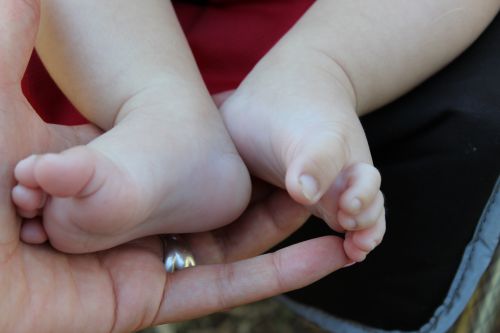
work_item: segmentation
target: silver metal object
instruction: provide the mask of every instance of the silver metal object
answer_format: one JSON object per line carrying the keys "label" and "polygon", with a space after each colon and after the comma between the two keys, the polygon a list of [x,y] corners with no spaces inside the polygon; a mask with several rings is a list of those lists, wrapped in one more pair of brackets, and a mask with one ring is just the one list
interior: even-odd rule
{"label": "silver metal object", "polygon": [[196,266],[196,262],[192,253],[184,240],[178,235],[163,235],[161,237],[163,248],[164,257],[163,260],[166,271],[171,273],[180,270],[187,268]]}

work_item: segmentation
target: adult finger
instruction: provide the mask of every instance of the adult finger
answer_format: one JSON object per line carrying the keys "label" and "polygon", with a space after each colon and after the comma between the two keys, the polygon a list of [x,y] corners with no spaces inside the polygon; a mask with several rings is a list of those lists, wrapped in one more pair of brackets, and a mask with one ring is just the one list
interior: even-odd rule
{"label": "adult finger", "polygon": [[305,286],[347,265],[349,261],[345,255],[342,246],[342,239],[332,236],[325,236],[290,246],[273,253],[229,264],[223,264],[199,266],[174,273],[168,276],[165,285],[164,296],[154,323],[159,324],[174,321],[181,321],[205,315],[263,299]]}
{"label": "adult finger", "polygon": [[[39,19],[39,5],[38,1],[32,0],[18,1],[20,0],[0,0],[0,88],[14,87],[19,85],[34,46]],[[0,170],[0,226],[2,231],[0,234],[0,261],[7,260],[15,249],[19,241],[19,232],[20,220],[16,218],[15,212],[10,199],[10,191],[14,184],[12,169],[12,163],[4,155],[4,161]]]}
{"label": "adult finger", "polygon": [[22,1],[16,0],[0,0],[0,86],[18,85],[21,81],[23,75],[34,47],[40,16],[40,5],[38,0],[26,0]]}
{"label": "adult finger", "polygon": [[205,264],[210,263],[225,263],[248,258],[261,254],[277,244],[302,226],[310,214],[305,208],[292,200],[287,192],[275,188],[273,193],[262,201],[254,202],[239,219],[231,224],[210,233],[205,233],[189,235],[187,239],[199,263]]}

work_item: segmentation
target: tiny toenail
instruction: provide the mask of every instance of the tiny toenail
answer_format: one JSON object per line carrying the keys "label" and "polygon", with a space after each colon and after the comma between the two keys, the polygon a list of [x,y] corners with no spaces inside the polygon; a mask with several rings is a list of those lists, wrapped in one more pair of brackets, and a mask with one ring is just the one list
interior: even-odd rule
{"label": "tiny toenail", "polygon": [[357,212],[361,209],[362,205],[361,199],[355,198],[351,201],[351,211],[356,212]]}
{"label": "tiny toenail", "polygon": [[343,266],[343,268],[346,268],[354,265],[358,262],[354,261],[352,262],[351,262]]}
{"label": "tiny toenail", "polygon": [[318,184],[317,182],[312,176],[308,175],[303,175],[299,177],[299,183],[301,187],[302,192],[305,198],[309,200],[312,204],[316,202],[319,198],[317,198],[318,196]]}

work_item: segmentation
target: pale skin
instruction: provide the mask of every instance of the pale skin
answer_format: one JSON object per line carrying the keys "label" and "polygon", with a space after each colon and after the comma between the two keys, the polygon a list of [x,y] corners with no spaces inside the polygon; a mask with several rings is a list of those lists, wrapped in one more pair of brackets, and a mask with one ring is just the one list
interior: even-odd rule
{"label": "pale skin", "polygon": [[[129,332],[154,324],[187,319],[249,302],[308,284],[350,262],[343,254],[341,241],[333,237],[319,238],[281,251],[232,264],[221,264],[202,266],[172,275],[166,275],[159,260],[161,256],[158,240],[152,238],[95,254],[66,256],[47,246],[30,246],[19,241],[20,222],[10,199],[10,192],[15,182],[12,176],[14,165],[29,154],[61,151],[74,145],[85,144],[100,133],[93,127],[69,128],[46,125],[39,119],[26,101],[20,90],[20,80],[32,48],[36,27],[37,7],[35,1],[0,0],[0,115],[2,163],[0,170],[0,219],[2,226],[0,237],[0,289],[3,296],[0,302],[0,327],[9,332]],[[277,188],[269,188],[269,200],[255,201],[238,222],[213,233],[192,234],[188,238],[201,263],[219,263],[247,258],[261,252],[300,226],[308,213]]]}
{"label": "pale skin", "polygon": [[161,261],[161,245],[157,237],[146,238],[98,253],[81,255],[66,255],[47,245],[32,246],[20,241],[21,221],[10,198],[10,192],[15,181],[12,175],[15,164],[31,153],[59,152],[72,146],[85,144],[102,133],[93,126],[69,127],[48,125],[40,119],[22,94],[20,81],[33,48],[39,14],[37,1],[0,0],[0,126],[2,161],[0,172],[0,222],[2,226],[0,236],[0,326],[4,332],[79,332],[86,333],[133,332],[143,328],[168,322],[185,320],[251,302],[306,285],[348,264],[350,260],[343,254],[341,238],[323,237],[295,245],[271,254],[256,256],[275,244],[299,227],[308,216],[308,212],[292,200],[285,192],[273,187],[264,187],[265,196],[254,199],[250,208],[234,223],[217,231],[185,235],[200,263],[198,267],[167,275]]}
{"label": "pale skin", "polygon": [[[32,219],[43,206],[44,227],[53,246],[65,252],[91,252],[112,247],[136,238],[161,233],[180,233],[211,230],[234,221],[247,206],[250,195],[250,177],[225,128],[220,114],[204,86],[170,3],[162,0],[149,0],[147,4],[133,0],[93,1],[44,0],[42,4],[41,24],[36,47],[50,73],[79,110],[96,125],[107,132],[85,146],[75,147],[62,153],[29,157],[17,165],[15,175],[20,184],[13,189],[13,199],[23,217]],[[38,242],[44,240],[40,233],[29,232],[25,240]],[[44,206],[45,194],[50,195]]]}
{"label": "pale skin", "polygon": [[[345,251],[352,260],[361,261],[382,239],[385,229],[385,214],[377,169],[373,168],[368,145],[358,117],[394,100],[440,69],[463,51],[477,38],[498,12],[500,5],[498,0],[436,0],[408,2],[391,0],[374,1],[322,0],[315,2],[309,10],[266,56],[261,60],[235,92],[221,107],[225,122],[233,140],[251,173],[277,186],[284,187],[297,202],[313,206],[312,212],[324,219],[334,230],[346,232]],[[308,179],[309,188],[305,192],[300,180],[304,175],[313,176]],[[355,197],[362,202],[356,210],[352,205]]]}
{"label": "pale skin", "polygon": [[[385,231],[385,217],[378,171],[373,167],[366,139],[357,117],[389,102],[409,90],[453,59],[479,35],[498,11],[499,0],[422,1],[411,4],[387,0],[367,3],[356,1],[317,1],[298,23],[261,61],[221,109],[229,133],[251,173],[287,191],[293,199],[324,219],[336,230],[347,232],[343,250],[352,261],[361,261],[380,242]],[[112,130],[83,149],[75,149],[58,156],[51,155],[27,159],[17,166],[16,175],[22,195],[13,196],[21,214],[28,218],[35,215],[43,203],[44,192],[52,197],[44,209],[45,227],[53,244],[64,251],[82,252],[100,249],[152,233],[185,231],[185,224],[198,228],[196,217],[214,213],[201,208],[188,218],[168,205],[177,199],[184,200],[197,191],[187,191],[185,196],[170,196],[153,206],[145,199],[146,211],[155,217],[168,213],[176,219],[159,222],[145,213],[124,223],[122,216],[103,217],[95,203],[95,197],[104,198],[115,190],[112,185],[81,187],[89,182],[89,177],[73,176],[77,185],[68,190],[58,180],[62,171],[78,170],[77,165],[91,166],[88,170],[101,170],[105,176],[110,169],[101,160],[102,155],[130,175],[138,175],[132,185],[146,186],[152,182],[142,176],[144,167],[116,154],[130,155],[130,142],[125,139],[142,140],[140,133],[155,133],[155,124],[143,120],[151,115],[157,121],[162,114],[169,113],[162,129],[180,113],[162,110],[182,110],[193,117],[183,118],[170,129],[174,131],[181,125],[184,134],[195,129],[196,135],[215,146],[215,154],[207,156],[201,162],[208,172],[216,172],[209,162],[221,151],[234,150],[212,111],[208,113],[214,124],[197,127],[199,109],[213,109],[200,82],[177,26],[170,17],[158,17],[164,2],[141,2],[140,8],[148,8],[146,25],[136,7],[120,2],[120,14],[116,15],[115,1],[107,2],[102,15],[83,15],[96,9],[91,2],[61,1],[44,1],[48,19],[42,25],[38,48],[51,73],[79,109],[102,128]],[[177,102],[174,106],[161,104],[154,96],[165,96],[180,85],[189,91],[188,104],[182,94],[166,100]],[[91,208],[99,217],[99,224],[92,223],[87,215],[68,226],[57,221],[81,215],[82,208]],[[157,148],[156,159],[167,161],[186,161],[178,151],[168,151],[162,146]],[[198,180],[174,173],[183,189],[196,188]],[[154,26],[154,34],[146,36],[126,27]],[[164,175],[162,191],[152,193],[155,197],[165,197],[172,185]],[[128,200],[122,200],[115,211],[130,215]],[[248,184],[240,182],[244,173],[238,160],[232,166],[241,177],[238,182],[244,190]],[[232,212],[240,212],[248,194],[242,193]],[[231,219],[227,217],[204,225],[209,229],[226,223]],[[180,139],[178,135],[152,142],[151,151],[155,151],[154,143]],[[104,177],[93,177],[89,183],[102,185]],[[159,34],[166,40],[173,38],[168,46],[155,39]],[[158,56],[162,51],[169,55],[167,65]],[[88,149],[102,152],[89,158]],[[130,43],[133,47],[132,55],[120,60],[130,49]],[[77,35],[80,45],[71,45]],[[222,203],[228,195],[223,193],[220,198]],[[147,161],[147,155],[135,160]],[[158,172],[154,183],[163,176]],[[111,30],[106,23],[115,22]],[[222,171],[228,166],[216,166]],[[191,164],[180,162],[189,169]],[[71,26],[64,19],[71,18]]]}
{"label": "pale skin", "polygon": [[[83,114],[106,132],[85,146],[74,147],[59,154],[32,155],[15,166],[15,176],[19,184],[13,189],[12,197],[22,218],[31,219],[43,212],[43,228],[32,222],[26,225],[21,235],[26,242],[40,243],[49,238],[52,245],[62,251],[76,253],[91,252],[109,248],[137,238],[160,233],[180,233],[211,230],[234,221],[247,205],[250,194],[250,184],[247,171],[232,142],[214,103],[205,89],[169,2],[161,0],[138,1],[81,1],[43,0],[41,26],[38,37],[37,49],[48,70],[66,94]],[[336,192],[346,193],[344,214],[365,213],[360,200],[366,200],[368,208],[372,199],[363,193],[378,192],[380,177],[373,167],[361,165],[342,171],[342,188],[336,187]],[[381,240],[384,226],[382,220],[378,232],[369,242],[370,250]],[[362,223],[347,229],[366,229],[378,221],[365,219]],[[302,177],[291,182],[299,182],[307,193],[311,184]],[[297,202],[308,206],[318,200],[312,196]],[[382,215],[383,205],[380,194],[375,214]],[[359,255],[347,249],[352,260],[362,260]],[[363,249],[363,257],[369,250]]]}

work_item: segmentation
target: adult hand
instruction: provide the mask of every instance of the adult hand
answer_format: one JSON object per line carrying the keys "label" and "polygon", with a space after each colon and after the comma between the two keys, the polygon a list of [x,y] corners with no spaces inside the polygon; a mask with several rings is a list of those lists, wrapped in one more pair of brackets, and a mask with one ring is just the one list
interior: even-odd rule
{"label": "adult hand", "polygon": [[271,246],[301,224],[308,214],[292,202],[285,193],[275,190],[263,201],[255,200],[253,205],[238,222],[215,232],[187,236],[200,266],[169,274],[165,272],[162,262],[162,245],[157,237],[139,240],[104,252],[82,255],[67,255],[56,251],[48,245],[38,246],[27,245],[19,241],[20,223],[10,199],[10,191],[14,184],[13,173],[14,165],[29,154],[61,150],[73,145],[86,143],[100,133],[93,126],[69,127],[46,125],[35,113],[20,91],[20,81],[32,50],[39,20],[39,3],[35,0],[0,0],[0,112],[0,150],[2,154],[0,173],[0,314],[0,332],[129,332],[153,325],[192,318],[257,300],[307,285],[347,264],[340,240],[334,237],[323,237],[289,247],[274,253],[234,262],[238,259],[251,257]]}

